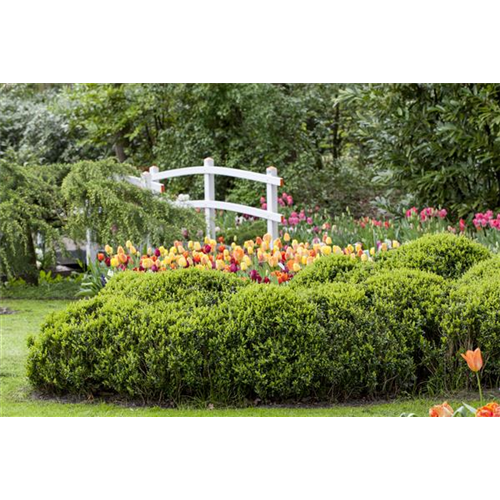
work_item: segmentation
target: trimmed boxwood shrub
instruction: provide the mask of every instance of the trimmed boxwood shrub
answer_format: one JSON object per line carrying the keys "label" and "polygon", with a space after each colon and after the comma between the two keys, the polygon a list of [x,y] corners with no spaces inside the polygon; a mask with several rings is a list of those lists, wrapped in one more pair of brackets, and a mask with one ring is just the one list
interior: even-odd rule
{"label": "trimmed boxwood shrub", "polygon": [[[154,403],[192,398],[204,400],[234,402],[258,398],[266,402],[294,400],[309,397],[321,399],[340,399],[389,396],[421,389],[439,390],[463,386],[469,374],[458,353],[479,345],[487,358],[484,375],[488,385],[500,381],[500,274],[488,274],[488,266],[498,264],[493,258],[477,265],[460,280],[447,280],[489,254],[472,246],[473,259],[464,255],[467,239],[439,235],[439,241],[447,241],[435,257],[424,259],[426,245],[412,246],[417,257],[412,262],[407,250],[397,258],[385,258],[382,265],[370,265],[342,256],[325,257],[299,273],[289,286],[254,284],[228,273],[190,269],[158,273],[120,273],[93,299],[72,304],[64,311],[51,316],[43,323],[41,334],[29,340],[28,375],[34,387],[52,394],[111,395]],[[422,263],[443,275],[395,265]]]}
{"label": "trimmed boxwood shrub", "polygon": [[300,271],[289,284],[292,288],[313,286],[318,284],[334,282],[358,282],[368,276],[373,266],[368,262],[362,262],[358,259],[350,256],[337,254],[333,254],[328,256],[322,257]]}
{"label": "trimmed boxwood shrub", "polygon": [[210,393],[208,340],[212,330],[203,326],[210,325],[211,308],[201,307],[188,313],[174,303],[145,304],[138,299],[119,297],[99,297],[72,305],[68,310],[54,315],[42,325],[42,333],[35,339],[30,339],[30,351],[28,359],[28,377],[38,389],[60,394],[109,394],[152,402],[178,400],[181,396],[196,397],[206,397]]}
{"label": "trimmed boxwood shrub", "polygon": [[481,375],[486,386],[497,387],[500,382],[500,277],[497,273],[481,279],[467,280],[463,283],[459,281],[454,289],[450,293],[448,310],[443,319],[442,325],[447,345],[448,373],[454,387],[463,387],[465,383],[471,376],[470,372],[460,356],[466,350],[478,347],[482,350],[485,364]]}
{"label": "trimmed boxwood shrub", "polygon": [[478,263],[471,267],[459,280],[459,284],[461,285],[484,279],[494,275],[496,276],[500,276],[500,256],[496,255],[490,259],[485,260]]}
{"label": "trimmed boxwood shrub", "polygon": [[444,360],[444,351],[440,322],[448,304],[449,285],[444,278],[435,274],[411,269],[395,269],[380,272],[369,278],[364,283],[366,294],[370,301],[370,307],[369,316],[376,319],[381,324],[383,329],[390,332],[397,337],[401,347],[401,353],[409,356],[413,361],[415,366],[414,381],[420,385],[428,383],[431,379],[434,386],[442,384],[440,377]]}
{"label": "trimmed boxwood shrub", "polygon": [[362,286],[349,284],[332,283],[321,285],[316,288],[302,291],[303,298],[316,305],[318,313],[318,323],[325,331],[325,340],[323,356],[323,368],[319,374],[321,391],[320,397],[343,399],[394,395],[402,390],[409,389],[415,384],[415,366],[401,329],[387,329],[384,323],[373,315],[370,300]]}
{"label": "trimmed boxwood shrub", "polygon": [[447,278],[458,278],[475,264],[491,257],[491,252],[484,246],[471,240],[464,236],[457,236],[449,233],[427,235],[404,244],[397,249],[383,254],[378,264],[379,267],[392,269],[405,268],[417,269],[434,273]]}
{"label": "trimmed boxwood shrub", "polygon": [[198,306],[214,306],[239,289],[250,283],[235,275],[214,270],[202,270],[195,268],[186,268],[173,272],[143,273],[128,271],[116,274],[98,295],[102,298],[119,295],[139,299],[148,304],[162,302],[177,301],[183,305]]}
{"label": "trimmed boxwood shrub", "polygon": [[214,337],[212,348],[217,357],[216,365],[217,371],[213,378],[217,393],[225,399],[260,398],[267,401],[293,399],[312,395],[319,387],[319,380],[318,376],[325,364],[325,332],[317,323],[315,306],[287,287],[254,284],[239,291],[221,306],[216,329],[221,333]]}

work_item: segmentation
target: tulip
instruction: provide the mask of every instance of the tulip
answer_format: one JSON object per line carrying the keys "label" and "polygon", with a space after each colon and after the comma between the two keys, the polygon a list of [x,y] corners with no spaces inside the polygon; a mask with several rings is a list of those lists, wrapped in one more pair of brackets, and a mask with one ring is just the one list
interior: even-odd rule
{"label": "tulip", "polygon": [[113,267],[117,267],[119,265],[119,261],[116,257],[112,257],[110,261],[110,265]]}
{"label": "tulip", "polygon": [[486,418],[488,418],[488,431],[495,432],[500,432],[500,405],[497,403],[488,403],[488,404],[476,410],[476,431],[481,432],[486,432]]}
{"label": "tulip", "polygon": [[291,238],[289,233],[286,232],[283,237],[283,238],[285,242],[289,242]]}
{"label": "tulip", "polygon": [[330,246],[322,246],[320,249],[321,253],[324,255],[330,255],[332,250]]}
{"label": "tulip", "polygon": [[127,255],[123,253],[118,253],[118,260],[123,264],[127,263],[128,259]]}
{"label": "tulip", "polygon": [[476,373],[481,403],[483,401],[482,394],[482,390],[480,380],[479,372],[483,366],[483,361],[481,352],[479,348],[477,348],[473,351],[469,350],[465,354],[461,353],[461,355],[466,361],[471,371]]}
{"label": "tulip", "polygon": [[107,245],[105,247],[105,252],[109,255],[113,254],[113,248],[111,246]]}
{"label": "tulip", "polygon": [[98,253],[97,256],[98,261],[101,262],[105,259],[105,257],[103,253]]}
{"label": "tulip", "polygon": [[454,412],[451,406],[446,402],[444,402],[444,403],[440,405],[436,405],[429,409],[429,416],[432,417],[453,417]]}
{"label": "tulip", "polygon": [[178,266],[184,268],[188,266],[188,263],[186,259],[182,254],[177,260],[177,262]]}
{"label": "tulip", "polygon": [[141,264],[145,269],[149,269],[154,265],[154,261],[151,259],[147,257],[142,259]]}

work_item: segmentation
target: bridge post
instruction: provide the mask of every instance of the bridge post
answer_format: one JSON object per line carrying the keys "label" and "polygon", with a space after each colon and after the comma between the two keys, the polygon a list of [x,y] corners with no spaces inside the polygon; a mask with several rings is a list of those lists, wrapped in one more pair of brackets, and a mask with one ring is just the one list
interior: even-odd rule
{"label": "bridge post", "polygon": [[[278,212],[278,190],[276,185],[270,184],[268,182],[267,187],[267,200],[266,198],[268,212]],[[278,236],[278,223],[269,219],[267,222],[267,232],[271,234],[273,243]],[[266,169],[266,173],[268,176],[277,177],[277,168],[271,166]]]}
{"label": "bridge post", "polygon": [[[215,178],[214,174],[210,173],[204,173],[204,185],[205,201],[215,201]],[[213,208],[205,207],[206,233],[210,238],[215,239],[215,209]],[[214,167],[214,160],[211,158],[206,158],[204,161],[204,167]]]}

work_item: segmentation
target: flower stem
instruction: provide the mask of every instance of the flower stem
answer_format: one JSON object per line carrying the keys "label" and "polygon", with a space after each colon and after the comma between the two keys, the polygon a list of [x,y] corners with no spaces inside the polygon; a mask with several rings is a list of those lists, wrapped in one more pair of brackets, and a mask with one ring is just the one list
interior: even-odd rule
{"label": "flower stem", "polygon": [[483,405],[483,401],[482,390],[480,380],[479,372],[476,372],[477,379],[479,391],[480,401],[481,406]]}

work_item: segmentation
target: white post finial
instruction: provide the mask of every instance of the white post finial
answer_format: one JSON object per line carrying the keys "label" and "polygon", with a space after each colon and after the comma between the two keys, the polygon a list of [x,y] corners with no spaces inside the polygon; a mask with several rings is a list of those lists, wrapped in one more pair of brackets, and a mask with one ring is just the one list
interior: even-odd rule
{"label": "white post finial", "polygon": [[[204,173],[204,181],[205,201],[210,202],[215,200],[215,177],[213,173]],[[213,239],[215,238],[215,209],[207,207],[205,209],[205,215],[207,236]],[[214,167],[214,160],[211,158],[206,158],[204,161],[204,167]]]}
{"label": "white post finial", "polygon": [[[278,210],[278,190],[276,185],[268,183],[267,186],[267,211],[276,213]],[[271,234],[273,243],[278,236],[278,224],[276,221],[268,220],[267,223],[267,232]],[[277,168],[271,166],[266,169],[266,175],[273,177],[277,177]]]}

